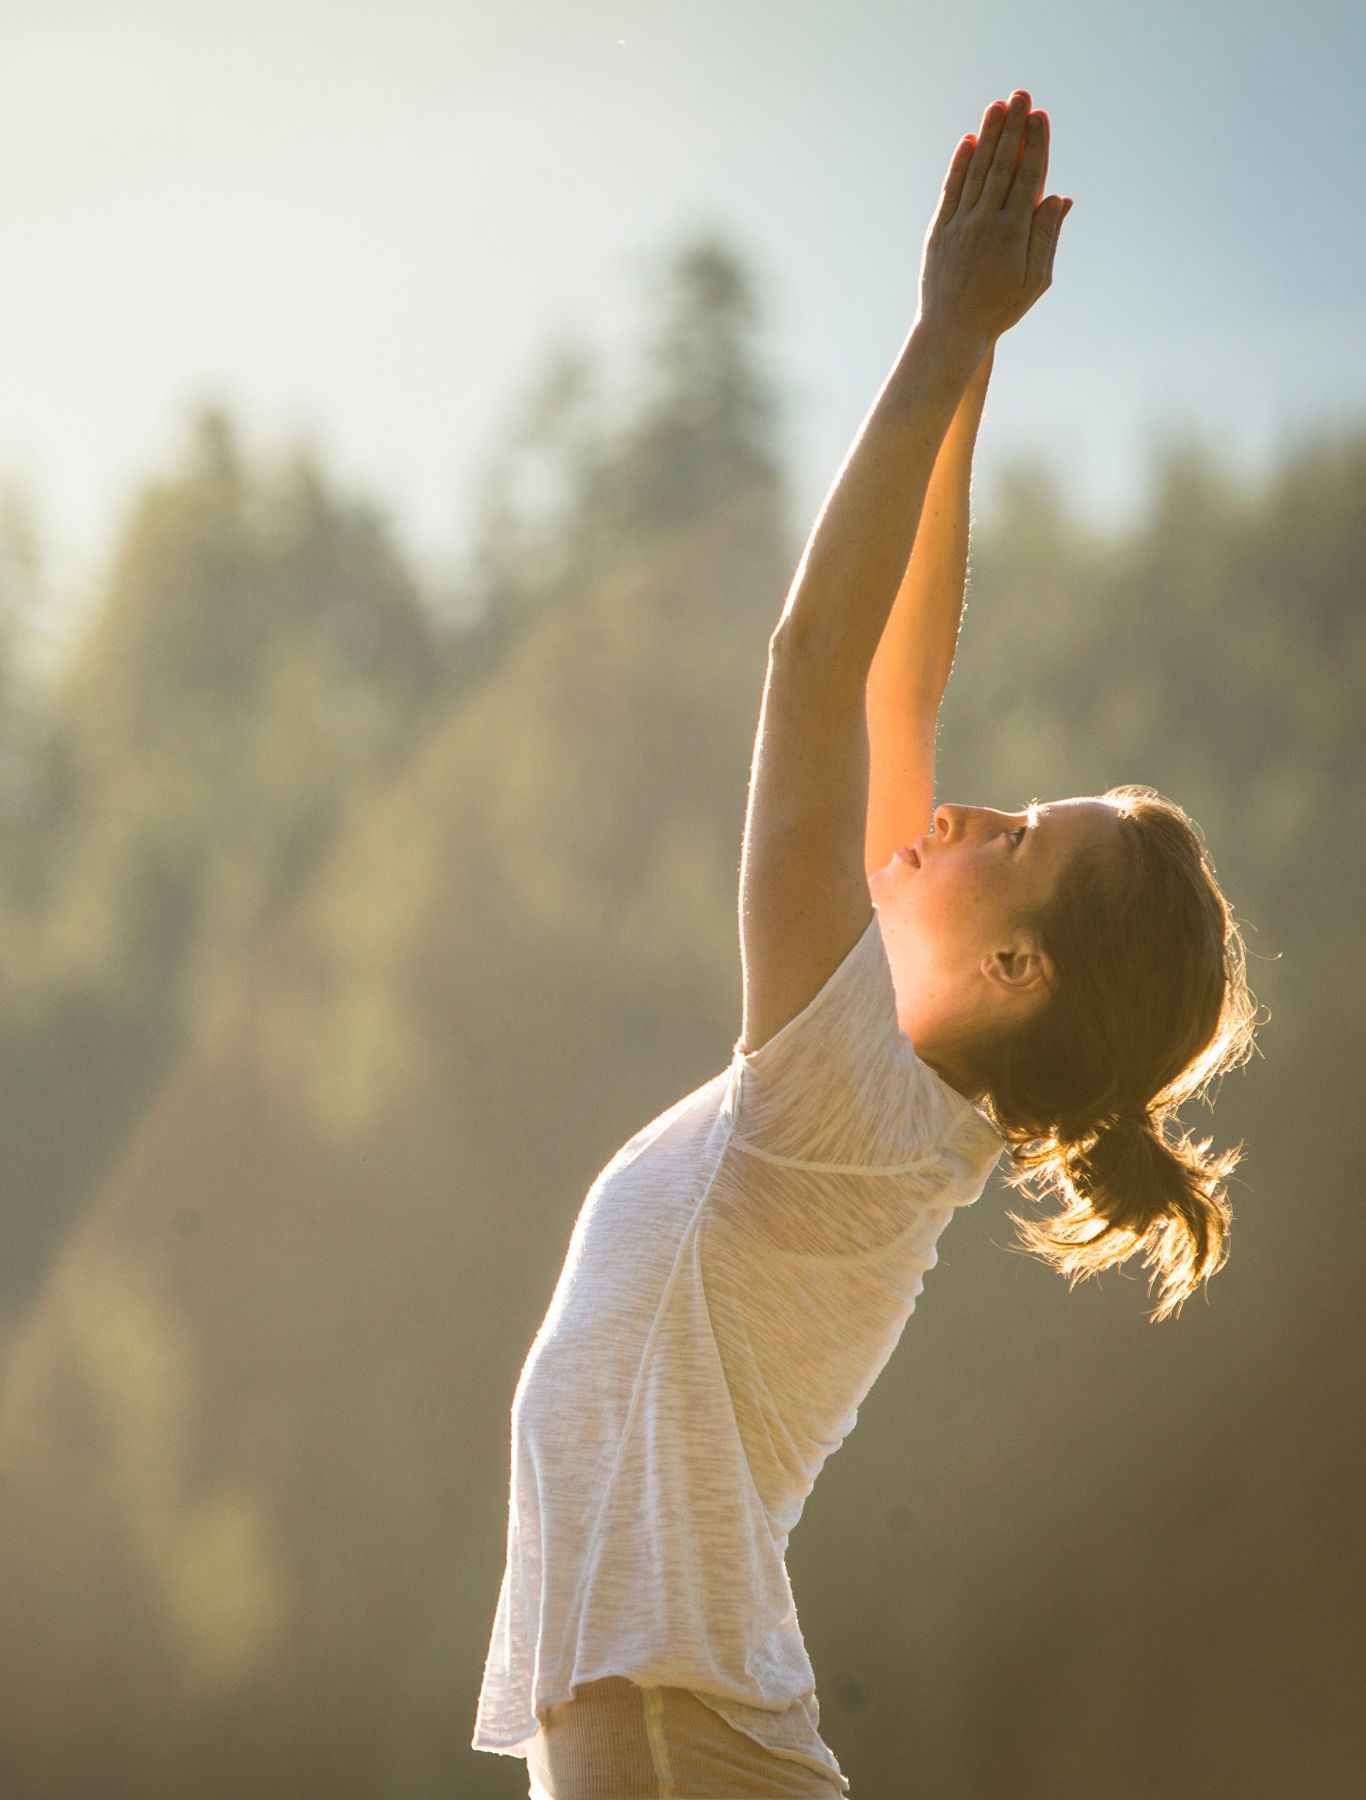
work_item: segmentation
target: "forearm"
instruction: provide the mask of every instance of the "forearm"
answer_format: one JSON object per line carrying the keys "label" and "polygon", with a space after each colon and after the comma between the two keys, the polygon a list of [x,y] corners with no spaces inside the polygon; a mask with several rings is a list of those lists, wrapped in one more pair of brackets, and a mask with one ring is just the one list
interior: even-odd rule
{"label": "forearm", "polygon": [[867,690],[870,726],[876,738],[879,711],[936,714],[949,679],[961,621],[969,551],[970,495],[973,454],[994,358],[994,346],[975,370],[942,443],[925,496],[911,555],[869,672]]}
{"label": "forearm", "polygon": [[922,511],[940,448],[987,349],[985,342],[926,329],[919,321],[909,334],[895,364],[840,469],[813,528],[779,620],[778,634],[784,642],[811,646],[831,681],[845,680],[862,694],[910,560]]}

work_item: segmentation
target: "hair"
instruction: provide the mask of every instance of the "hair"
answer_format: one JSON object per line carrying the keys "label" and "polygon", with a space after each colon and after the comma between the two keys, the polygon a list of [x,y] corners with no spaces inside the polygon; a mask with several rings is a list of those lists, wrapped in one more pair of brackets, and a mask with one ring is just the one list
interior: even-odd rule
{"label": "hair", "polygon": [[1008,1213],[1024,1245],[1075,1284],[1142,1251],[1160,1292],[1149,1322],[1167,1318],[1226,1262],[1232,1211],[1224,1184],[1241,1158],[1242,1144],[1211,1156],[1211,1140],[1196,1142],[1174,1116],[1195,1095],[1210,1105],[1209,1086],[1252,1055],[1257,1008],[1246,982],[1244,944],[1197,828],[1181,807],[1149,787],[1129,783],[1097,797],[1115,806],[1118,831],[1074,854],[1045,905],[1032,922],[1055,970],[1047,999],[1025,1024],[982,1050],[983,1106],[1008,1142],[1013,1168],[1007,1183],[1037,1199],[1060,1198],[1063,1210],[1041,1220]]}

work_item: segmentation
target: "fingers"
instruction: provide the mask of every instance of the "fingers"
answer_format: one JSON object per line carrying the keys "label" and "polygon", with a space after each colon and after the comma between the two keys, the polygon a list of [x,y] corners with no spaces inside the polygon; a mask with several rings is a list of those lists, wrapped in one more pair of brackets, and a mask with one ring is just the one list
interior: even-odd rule
{"label": "fingers", "polygon": [[961,199],[963,205],[972,207],[981,193],[991,167],[1007,114],[1005,102],[995,101],[985,111],[975,147],[967,169]]}
{"label": "fingers", "polygon": [[1044,271],[1045,284],[1051,284],[1054,260],[1062,223],[1070,212],[1074,203],[1071,198],[1065,198],[1062,203],[1057,221],[1052,234],[1051,242]]}
{"label": "fingers", "polygon": [[997,206],[1009,201],[1031,212],[1038,202],[1047,176],[1050,130],[1047,113],[1032,109],[1029,91],[1017,88],[1007,104],[998,100],[987,107],[974,149],[969,156],[955,203],[971,208],[985,192]]}
{"label": "fingers", "polygon": [[1038,204],[1033,216],[1027,250],[1026,267],[1026,289],[1041,291],[1051,283],[1053,266],[1061,224],[1072,204],[1072,200],[1051,196]]}
{"label": "fingers", "polygon": [[1008,191],[1002,195],[1002,203],[1017,209],[1024,216],[1031,215],[1039,203],[1047,172],[1050,133],[1047,115],[1040,110],[1029,114],[1023,137],[1023,148]]}
{"label": "fingers", "polygon": [[1007,112],[994,144],[994,150],[981,190],[988,200],[998,205],[1005,201],[1021,158],[1021,146],[1026,140],[1026,122],[1037,115],[1031,115],[1029,92],[1018,89],[1012,94]]}
{"label": "fingers", "polygon": [[977,141],[972,134],[966,134],[960,141],[952,157],[943,187],[936,223],[951,216],[957,208]]}

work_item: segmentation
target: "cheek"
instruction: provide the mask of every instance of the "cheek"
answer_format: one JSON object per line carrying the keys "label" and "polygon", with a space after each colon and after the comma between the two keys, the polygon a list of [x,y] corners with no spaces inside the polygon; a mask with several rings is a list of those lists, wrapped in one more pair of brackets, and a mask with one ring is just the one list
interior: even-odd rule
{"label": "cheek", "polygon": [[944,872],[945,878],[937,884],[933,899],[936,931],[945,940],[961,941],[975,946],[980,938],[993,933],[1001,913],[1001,897],[994,870],[961,865]]}
{"label": "cheek", "polygon": [[961,940],[973,945],[1000,912],[998,884],[991,869],[957,859],[917,871],[907,869],[894,887],[895,875],[874,894],[880,905],[886,905],[935,944],[949,950]]}
{"label": "cheek", "polygon": [[971,915],[973,903],[970,890],[960,880],[947,878],[937,870],[935,876],[908,893],[906,910],[928,944],[943,950],[949,950],[962,934]]}
{"label": "cheek", "polygon": [[959,916],[980,906],[982,897],[982,881],[980,872],[959,862],[936,871],[934,886],[936,905]]}

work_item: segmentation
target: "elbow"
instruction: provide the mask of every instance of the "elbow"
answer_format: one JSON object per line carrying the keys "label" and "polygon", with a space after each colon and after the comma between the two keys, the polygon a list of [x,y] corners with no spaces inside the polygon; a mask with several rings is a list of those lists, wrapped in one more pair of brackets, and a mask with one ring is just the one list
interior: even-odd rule
{"label": "elbow", "polygon": [[769,637],[768,652],[770,662],[781,656],[790,659],[793,655],[810,651],[813,646],[813,634],[809,618],[792,610],[790,606],[785,609]]}
{"label": "elbow", "polygon": [[770,661],[789,645],[795,637],[795,622],[790,599],[784,607],[770,635],[768,642],[768,652]]}

